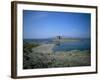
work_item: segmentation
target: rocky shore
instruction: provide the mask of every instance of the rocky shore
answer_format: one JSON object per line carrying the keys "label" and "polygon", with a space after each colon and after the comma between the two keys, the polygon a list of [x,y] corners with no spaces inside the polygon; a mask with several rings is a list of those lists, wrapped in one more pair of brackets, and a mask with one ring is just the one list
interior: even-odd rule
{"label": "rocky shore", "polygon": [[91,56],[89,51],[87,50],[82,50],[84,51],[77,50],[63,51],[59,51],[53,52],[53,47],[56,45],[54,44],[42,44],[36,47],[32,48],[33,49],[27,52],[24,52],[24,67],[22,68],[26,69],[41,68],[45,68],[60,67],[71,67],[86,66],[90,66],[91,64]]}

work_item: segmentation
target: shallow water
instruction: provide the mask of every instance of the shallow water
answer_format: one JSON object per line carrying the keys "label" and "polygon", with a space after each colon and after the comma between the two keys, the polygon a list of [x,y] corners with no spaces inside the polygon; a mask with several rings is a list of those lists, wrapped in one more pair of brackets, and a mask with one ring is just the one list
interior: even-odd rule
{"label": "shallow water", "polygon": [[53,50],[56,51],[63,51],[76,50],[90,50],[91,44],[90,45],[90,40],[79,40],[81,41],[76,41],[68,42],[60,43],[56,46],[55,46]]}

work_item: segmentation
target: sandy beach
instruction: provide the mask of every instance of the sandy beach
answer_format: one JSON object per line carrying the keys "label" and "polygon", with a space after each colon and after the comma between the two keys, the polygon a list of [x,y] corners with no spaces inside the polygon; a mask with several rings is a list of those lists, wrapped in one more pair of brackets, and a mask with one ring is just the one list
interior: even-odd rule
{"label": "sandy beach", "polygon": [[40,53],[52,53],[54,51],[52,49],[54,48],[55,44],[43,44],[39,46],[36,46],[38,47],[31,49],[35,52]]}

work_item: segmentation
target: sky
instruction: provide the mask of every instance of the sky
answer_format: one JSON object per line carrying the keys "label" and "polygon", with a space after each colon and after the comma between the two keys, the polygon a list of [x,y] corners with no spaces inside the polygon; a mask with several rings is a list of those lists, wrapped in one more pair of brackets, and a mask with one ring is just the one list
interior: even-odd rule
{"label": "sky", "polygon": [[91,18],[91,14],[87,13],[83,13],[67,12],[59,12],[45,11],[41,11],[27,10],[23,10],[23,38],[26,39],[39,39],[50,38],[58,36],[61,36],[73,38],[90,38]]}

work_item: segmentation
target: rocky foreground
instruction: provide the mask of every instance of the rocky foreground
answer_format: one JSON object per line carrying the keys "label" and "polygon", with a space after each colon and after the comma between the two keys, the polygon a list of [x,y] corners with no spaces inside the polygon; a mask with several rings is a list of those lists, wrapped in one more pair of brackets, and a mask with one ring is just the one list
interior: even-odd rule
{"label": "rocky foreground", "polygon": [[87,50],[82,51],[78,50],[64,51],[59,51],[53,52],[53,50],[52,50],[55,45],[56,44],[44,44],[40,45],[36,47],[32,48],[34,47],[31,47],[30,51],[28,47],[28,49],[26,48],[25,47],[24,58],[24,64],[23,62],[24,67],[22,68],[27,69],[41,68],[45,68],[60,67],[73,67],[86,66],[90,66],[91,64],[91,56],[89,51]]}

